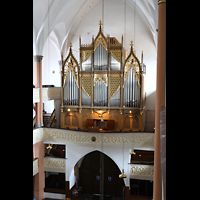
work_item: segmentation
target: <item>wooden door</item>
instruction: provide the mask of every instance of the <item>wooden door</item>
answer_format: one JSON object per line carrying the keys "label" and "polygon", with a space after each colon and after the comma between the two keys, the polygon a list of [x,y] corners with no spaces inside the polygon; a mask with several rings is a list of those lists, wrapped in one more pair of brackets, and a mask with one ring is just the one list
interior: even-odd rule
{"label": "wooden door", "polygon": [[[79,169],[79,175],[80,185],[83,189],[82,192],[85,193],[96,194],[100,194],[101,192],[100,186],[103,185],[104,189],[104,195],[109,195],[117,197],[122,197],[122,193],[124,185],[124,181],[121,179],[119,179],[119,174],[121,173],[119,169],[113,160],[106,155],[98,151],[94,151],[86,155],[82,162],[82,163]],[[103,157],[103,173],[100,173],[100,165],[102,157]],[[102,180],[101,175],[103,175],[103,179]]]}

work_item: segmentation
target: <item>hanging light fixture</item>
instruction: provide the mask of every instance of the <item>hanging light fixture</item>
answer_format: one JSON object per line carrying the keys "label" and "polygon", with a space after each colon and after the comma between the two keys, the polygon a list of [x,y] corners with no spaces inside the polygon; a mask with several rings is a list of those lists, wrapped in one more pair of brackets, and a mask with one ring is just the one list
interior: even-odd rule
{"label": "hanging light fixture", "polygon": [[130,155],[136,155],[136,152],[135,154],[133,147],[130,153]]}
{"label": "hanging light fixture", "polygon": [[122,169],[122,174],[119,175],[119,178],[127,178],[127,176],[128,175],[124,174],[124,169]]}
{"label": "hanging light fixture", "polygon": [[53,146],[53,144],[49,144],[46,148],[47,150],[48,155],[49,154]]}

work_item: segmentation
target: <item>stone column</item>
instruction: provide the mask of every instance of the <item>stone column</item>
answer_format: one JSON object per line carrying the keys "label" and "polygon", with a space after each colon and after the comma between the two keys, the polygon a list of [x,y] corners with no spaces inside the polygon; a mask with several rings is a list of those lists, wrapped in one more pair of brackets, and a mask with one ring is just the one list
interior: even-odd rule
{"label": "stone column", "polygon": [[164,95],[163,97],[164,85],[164,78],[165,58],[165,44],[166,38],[165,40],[166,32],[166,0],[159,0],[158,3],[158,33],[157,54],[157,73],[156,94],[156,100],[155,121],[155,136],[154,157],[154,175],[153,196],[153,200],[161,200],[161,162],[160,135],[160,120],[161,106],[163,106],[163,101]]}
{"label": "stone column", "polygon": [[36,127],[42,127],[43,125],[43,110],[42,93],[42,60],[43,56],[39,55],[35,55],[34,58],[35,64],[34,68],[35,66],[35,88],[40,88],[40,93],[39,91],[40,97],[40,101],[37,103],[36,104],[37,113],[36,120]]}

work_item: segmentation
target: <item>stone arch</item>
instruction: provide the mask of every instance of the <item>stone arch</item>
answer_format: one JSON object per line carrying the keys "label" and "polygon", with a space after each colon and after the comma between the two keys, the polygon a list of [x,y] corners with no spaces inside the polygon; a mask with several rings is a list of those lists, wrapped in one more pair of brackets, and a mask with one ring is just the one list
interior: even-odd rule
{"label": "stone arch", "polygon": [[[124,164],[130,162],[129,161],[129,149],[124,149],[124,163],[123,165],[123,158],[122,149],[120,148],[116,148],[114,152],[112,148],[109,148],[103,149],[96,147],[95,149],[92,147],[81,146],[71,145],[67,145],[66,150],[70,156],[68,158],[67,156],[66,167],[66,181],[69,181],[70,183],[70,189],[74,186],[76,177],[74,175],[74,166],[84,157],[88,154],[93,152],[95,151],[99,151],[103,153],[111,159],[113,160],[113,161],[117,166],[120,170],[120,173],[124,167],[125,171],[125,172],[129,178],[129,167],[127,164]],[[129,185],[129,180],[127,177],[124,181],[126,185]]]}

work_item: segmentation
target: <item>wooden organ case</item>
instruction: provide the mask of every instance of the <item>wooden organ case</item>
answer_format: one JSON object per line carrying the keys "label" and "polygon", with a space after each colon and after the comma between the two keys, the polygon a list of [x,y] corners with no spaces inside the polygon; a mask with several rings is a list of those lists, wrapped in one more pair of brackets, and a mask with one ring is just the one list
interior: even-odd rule
{"label": "wooden organ case", "polygon": [[99,27],[99,31],[96,37],[92,36],[92,44],[81,44],[81,37],[79,37],[80,53],[80,62],[79,65],[72,51],[72,44],[70,43],[69,53],[66,59],[62,60],[62,69],[61,76],[62,84],[61,91],[60,124],[61,128],[77,129],[85,131],[105,132],[109,131],[116,132],[124,130],[125,131],[144,131],[145,119],[145,81],[146,67],[143,61],[143,52],[141,58],[141,63],[134,53],[132,40],[130,52],[125,58],[123,46],[123,34],[122,36],[121,43],[114,37],[109,36],[105,37],[102,30],[102,23],[100,20]]}

